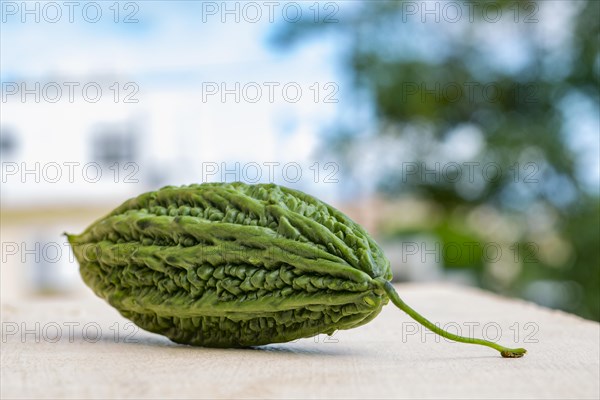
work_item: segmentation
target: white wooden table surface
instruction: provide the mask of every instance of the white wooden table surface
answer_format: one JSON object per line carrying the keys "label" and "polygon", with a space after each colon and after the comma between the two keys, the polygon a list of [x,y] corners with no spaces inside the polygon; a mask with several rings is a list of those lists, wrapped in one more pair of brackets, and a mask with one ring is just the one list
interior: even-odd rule
{"label": "white wooden table surface", "polygon": [[438,284],[396,286],[406,302],[431,320],[468,335],[470,328],[492,340],[501,335],[501,344],[526,347],[529,353],[521,359],[502,359],[496,351],[485,347],[452,343],[427,332],[390,303],[379,317],[364,327],[286,344],[270,345],[255,349],[206,349],[177,345],[160,336],[137,330],[108,305],[91,295],[83,299],[61,300],[44,299],[25,303],[3,302],[2,307],[1,394],[3,399],[16,398],[465,398],[549,398],[598,399],[600,395],[600,325],[571,315],[538,307],[529,303],[503,298],[470,288]]}

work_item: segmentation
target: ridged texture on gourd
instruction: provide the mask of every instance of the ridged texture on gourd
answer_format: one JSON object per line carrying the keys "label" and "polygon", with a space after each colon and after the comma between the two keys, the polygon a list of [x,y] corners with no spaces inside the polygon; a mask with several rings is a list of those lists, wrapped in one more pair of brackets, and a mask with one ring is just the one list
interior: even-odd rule
{"label": "ridged texture on gourd", "polygon": [[378,246],[362,228],[336,209],[304,193],[273,184],[259,185],[209,183],[177,187],[168,187],[133,198],[87,228],[82,235],[68,235],[85,283],[128,318],[144,329],[164,335],[177,342],[195,345],[222,347],[247,346],[283,342],[362,325],[375,317],[388,300],[373,279],[379,277],[391,280],[389,263]]}

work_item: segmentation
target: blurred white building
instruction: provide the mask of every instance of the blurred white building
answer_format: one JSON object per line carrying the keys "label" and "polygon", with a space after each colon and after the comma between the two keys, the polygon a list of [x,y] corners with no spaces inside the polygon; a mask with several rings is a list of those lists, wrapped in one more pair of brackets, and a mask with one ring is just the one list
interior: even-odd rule
{"label": "blurred white building", "polygon": [[[274,182],[303,189],[332,201],[340,191],[339,171],[325,160],[311,160],[323,120],[331,116],[334,103],[322,107],[309,96],[310,81],[293,82],[305,90],[304,96],[294,103],[277,94],[280,98],[272,102],[265,91],[259,101],[253,101],[240,83],[226,74],[213,73],[209,86],[195,78],[183,83],[154,80],[136,80],[124,75],[50,76],[44,79],[19,81],[9,84],[3,83],[1,128],[2,220],[2,297],[15,297],[31,293],[66,292],[78,286],[77,270],[62,232],[77,232],[128,198],[162,186],[214,181]],[[215,85],[228,91],[226,95],[215,91]]]}
{"label": "blurred white building", "polygon": [[[209,181],[274,182],[303,189],[334,203],[342,185],[341,172],[313,152],[320,145],[320,135],[348,100],[334,62],[336,45],[329,40],[306,41],[284,52],[269,45],[268,36],[281,24],[294,23],[278,12],[276,18],[253,20],[213,15],[203,2],[157,2],[120,3],[119,14],[112,3],[92,3],[103,9],[96,22],[80,14],[81,8],[70,22],[65,8],[59,21],[43,12],[66,6],[61,3],[3,3],[0,68],[0,118],[2,275],[1,298],[45,292],[65,292],[81,285],[62,232],[78,232],[129,197],[164,186]],[[40,19],[23,9],[40,9]],[[309,14],[311,4],[301,4]],[[293,92],[300,87],[300,97]]]}

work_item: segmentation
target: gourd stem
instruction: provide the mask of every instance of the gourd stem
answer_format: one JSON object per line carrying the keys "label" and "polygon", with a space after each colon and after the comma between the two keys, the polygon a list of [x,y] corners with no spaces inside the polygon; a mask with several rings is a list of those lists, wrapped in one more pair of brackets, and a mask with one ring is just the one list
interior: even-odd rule
{"label": "gourd stem", "polygon": [[391,283],[388,281],[381,279],[375,279],[382,284],[383,288],[392,302],[394,304],[415,320],[433,332],[443,337],[457,342],[481,345],[492,348],[500,352],[503,358],[515,358],[522,357],[527,351],[523,348],[517,348],[515,349],[507,348],[496,343],[482,339],[472,338],[456,335],[446,331],[437,326],[422,316],[408,305],[401,299]]}

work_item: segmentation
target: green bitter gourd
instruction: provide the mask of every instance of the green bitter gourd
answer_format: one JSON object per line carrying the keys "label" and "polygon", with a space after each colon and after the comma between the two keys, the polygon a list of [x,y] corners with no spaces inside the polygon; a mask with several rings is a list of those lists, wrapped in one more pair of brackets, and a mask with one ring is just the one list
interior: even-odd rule
{"label": "green bitter gourd", "polygon": [[437,334],[455,341],[483,345],[499,350],[503,357],[521,357],[526,349],[509,349],[490,341],[459,336],[446,332],[423,317],[403,302],[390,282],[392,275],[389,262],[380,248],[364,229],[336,209],[302,192],[273,184],[250,185],[238,183],[210,183],[177,187],[168,186],[129,200],[90,226],[81,235],[67,235],[79,264],[82,278],[94,292],[143,329],[164,335],[175,342],[210,347],[243,347],[288,341],[363,325],[376,317],[389,300],[417,321]]}

